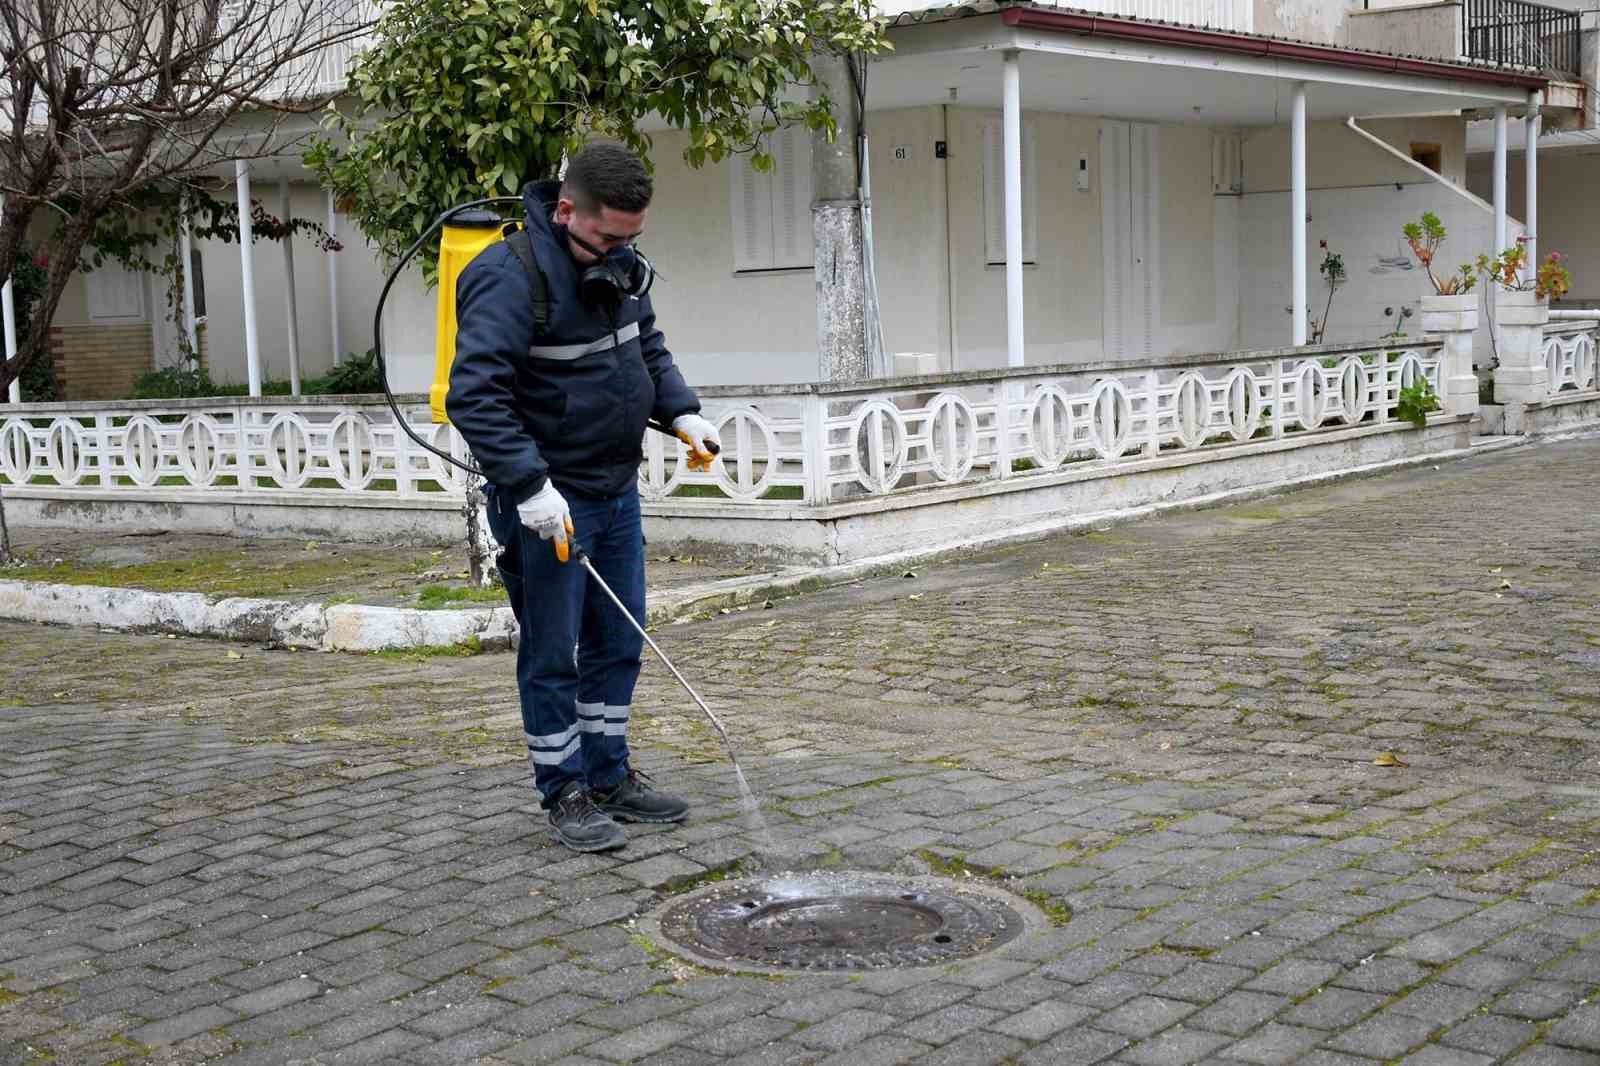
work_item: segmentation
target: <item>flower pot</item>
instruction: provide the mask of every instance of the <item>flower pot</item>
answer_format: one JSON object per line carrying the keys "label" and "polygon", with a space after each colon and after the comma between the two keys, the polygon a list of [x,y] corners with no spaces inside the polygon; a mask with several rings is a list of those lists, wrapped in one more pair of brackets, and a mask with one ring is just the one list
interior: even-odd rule
{"label": "flower pot", "polygon": [[1421,328],[1424,333],[1437,333],[1472,332],[1477,328],[1479,317],[1479,299],[1476,292],[1456,295],[1436,295],[1424,297],[1420,302]]}
{"label": "flower pot", "polygon": [[1502,290],[1495,292],[1495,308],[1496,320],[1500,327],[1517,326],[1536,326],[1542,328],[1548,320],[1549,312],[1548,302],[1530,290]]}

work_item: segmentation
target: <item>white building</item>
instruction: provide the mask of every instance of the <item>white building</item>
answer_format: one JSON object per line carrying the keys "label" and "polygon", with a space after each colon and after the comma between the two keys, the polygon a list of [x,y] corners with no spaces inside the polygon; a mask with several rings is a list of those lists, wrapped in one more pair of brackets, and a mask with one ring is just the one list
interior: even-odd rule
{"label": "white building", "polygon": [[[1390,40],[1427,52],[1427,40],[1377,23],[1463,11],[1460,3],[1381,11],[1323,0],[1126,0],[1096,4],[1102,11],[984,2],[897,14],[893,51],[870,64],[865,128],[870,138],[874,233],[885,342],[891,353],[931,353],[944,371],[1264,347],[1295,341],[1290,201],[1296,184],[1291,149],[1296,92],[1304,90],[1307,312],[1320,320],[1327,292],[1316,272],[1322,239],[1344,258],[1350,281],[1335,297],[1326,340],[1368,339],[1393,329],[1399,308],[1425,292],[1400,235],[1400,225],[1431,208],[1447,221],[1452,262],[1492,249],[1494,220],[1488,198],[1468,193],[1467,119],[1503,107],[1515,118],[1547,80],[1540,72],[1461,59],[1403,59],[1371,49]],[[670,344],[692,382],[731,384],[814,381],[817,368],[808,139],[793,134],[778,138],[776,174],[758,176],[740,159],[693,171],[681,161],[682,134],[666,130],[654,138],[658,193],[644,245],[666,274],[654,295]],[[294,329],[302,378],[326,372],[336,356],[368,349],[383,266],[292,157],[250,165],[251,194],[269,208],[323,221],[346,243],[339,254],[258,241],[250,258],[262,375],[288,378],[291,337],[286,277],[294,275]],[[171,361],[173,324],[152,281],[105,268],[69,289],[56,316],[58,363],[81,398],[111,398],[139,371]],[[197,244],[206,361],[216,381],[245,381],[245,292],[238,244]],[[396,388],[424,389],[432,371],[433,299],[413,276],[396,288],[387,336]],[[1008,72],[1015,74],[1020,121],[1022,205],[1019,337],[1008,334],[1003,113]]]}

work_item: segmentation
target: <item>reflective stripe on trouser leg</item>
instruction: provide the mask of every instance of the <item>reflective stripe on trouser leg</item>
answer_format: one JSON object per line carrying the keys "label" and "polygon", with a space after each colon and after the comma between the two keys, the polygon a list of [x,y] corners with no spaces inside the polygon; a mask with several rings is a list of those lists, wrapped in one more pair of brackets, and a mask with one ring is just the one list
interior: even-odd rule
{"label": "reflective stripe on trouser leg", "polygon": [[575,726],[561,733],[545,735],[524,734],[531,762],[534,767],[558,767],[578,753],[581,747],[580,726]]}
{"label": "reflective stripe on trouser leg", "polygon": [[[577,665],[579,678],[577,695],[580,731],[588,784],[593,788],[609,788],[625,777],[628,761],[627,729],[634,688],[640,671],[643,640],[615,604],[598,589],[590,587],[583,603]],[[607,501],[609,523],[585,546],[597,570],[635,619],[643,619],[645,602],[643,544],[637,490],[633,489]]]}
{"label": "reflective stripe on trouser leg", "polygon": [[[547,808],[568,784],[587,782],[585,744],[576,716],[579,677],[573,649],[578,637],[588,577],[580,566],[558,561],[551,544],[517,522],[507,522],[517,540],[522,580],[523,606],[517,658],[518,685],[525,734],[535,781]],[[593,531],[603,527],[605,513],[602,502],[575,497],[568,500],[577,538],[584,543]]]}
{"label": "reflective stripe on trouser leg", "polygon": [[576,707],[579,731],[585,734],[600,734],[610,736],[625,736],[630,714],[630,706],[613,707],[600,703],[577,702]]}

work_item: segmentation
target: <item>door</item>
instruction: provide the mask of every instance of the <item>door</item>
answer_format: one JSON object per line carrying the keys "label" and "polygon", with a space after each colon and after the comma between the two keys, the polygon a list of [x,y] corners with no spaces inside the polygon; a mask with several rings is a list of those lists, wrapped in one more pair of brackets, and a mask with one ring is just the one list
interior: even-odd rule
{"label": "door", "polygon": [[1100,133],[1103,273],[1103,349],[1107,359],[1132,359],[1153,356],[1160,324],[1159,281],[1159,130],[1152,124],[1103,121]]}

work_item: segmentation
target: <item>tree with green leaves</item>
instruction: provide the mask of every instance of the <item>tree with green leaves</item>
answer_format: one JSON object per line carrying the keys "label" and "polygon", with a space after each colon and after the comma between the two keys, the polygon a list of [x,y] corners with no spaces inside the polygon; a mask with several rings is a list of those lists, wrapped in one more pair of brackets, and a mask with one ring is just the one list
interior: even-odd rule
{"label": "tree with green leaves", "polygon": [[[745,151],[759,170],[773,166],[764,138],[785,122],[832,130],[833,100],[807,91],[815,82],[810,62],[816,54],[873,54],[888,48],[882,23],[864,0],[466,0],[393,0],[378,23],[375,42],[350,76],[355,107],[329,110],[330,133],[307,155],[307,163],[334,192],[359,228],[391,259],[400,255],[448,207],[487,196],[515,194],[527,180],[556,177],[563,156],[591,136],[618,140],[649,159],[650,137],[640,126],[652,115],[689,134],[683,156],[693,166]],[[424,252],[430,277],[436,247]]]}

